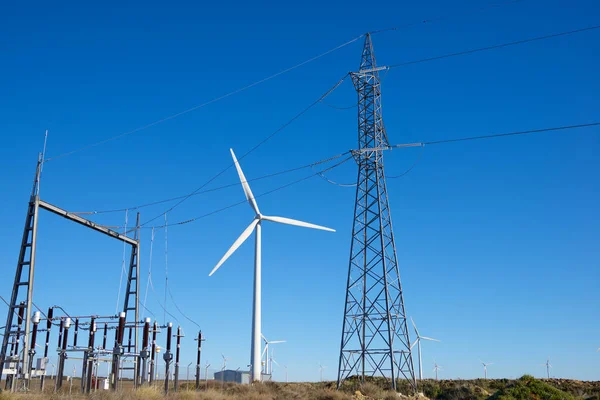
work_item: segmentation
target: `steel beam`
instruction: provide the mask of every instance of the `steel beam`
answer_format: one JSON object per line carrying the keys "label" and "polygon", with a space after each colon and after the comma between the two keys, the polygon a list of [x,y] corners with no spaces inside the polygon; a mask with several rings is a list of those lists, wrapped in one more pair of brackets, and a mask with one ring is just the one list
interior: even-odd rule
{"label": "steel beam", "polygon": [[139,242],[136,240],[105,227],[104,227],[84,218],[80,217],[79,215],[73,214],[61,208],[46,202],[42,200],[39,200],[39,207],[46,210],[70,220],[92,229],[114,238],[125,242],[133,246],[138,246]]}

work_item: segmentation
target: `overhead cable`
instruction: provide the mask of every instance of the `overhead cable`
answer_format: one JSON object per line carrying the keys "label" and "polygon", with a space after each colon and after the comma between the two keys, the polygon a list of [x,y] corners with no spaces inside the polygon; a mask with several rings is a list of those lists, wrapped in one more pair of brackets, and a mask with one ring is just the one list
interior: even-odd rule
{"label": "overhead cable", "polygon": [[269,76],[210,100],[203,103],[166,117],[160,119],[137,128],[77,149],[51,157],[45,160],[46,162],[71,155],[115,140],[120,138],[149,128],[191,112],[214,103],[249,89],[298,68],[347,46],[362,38],[364,33],[354,38],[307,60],[278,72]]}
{"label": "overhead cable", "polygon": [[529,134],[576,129],[591,127],[600,125],[600,122],[591,122],[593,123],[579,124],[545,128],[511,132],[467,137],[445,139],[433,141],[419,142],[392,145],[375,148],[365,148],[351,151],[355,155],[366,152],[390,150],[399,148],[414,147],[421,147],[440,144],[458,142],[478,140],[494,138],[505,137]]}
{"label": "overhead cable", "polygon": [[[255,199],[259,197],[265,196],[286,188],[304,181],[316,176],[321,172],[325,172],[333,169],[343,164],[354,157],[350,156],[337,163],[321,171],[309,175],[273,189],[255,196],[254,197]],[[169,223],[168,227],[169,226],[185,225],[215,214],[216,214],[239,205],[247,203],[247,200],[240,201],[210,212],[194,218],[177,222]],[[154,226],[153,229],[161,229],[165,228],[164,224],[163,226]]]}
{"label": "overhead cable", "polygon": [[558,37],[594,30],[600,28],[600,25],[593,26],[569,31],[568,31],[542,36],[494,45],[474,49],[437,56],[390,65],[384,68],[391,69],[416,64],[437,60],[459,56],[471,54],[479,52],[512,46]]}
{"label": "overhead cable", "polygon": [[450,14],[442,15],[435,17],[410,23],[408,23],[394,27],[376,30],[369,32],[372,34],[376,34],[391,31],[396,31],[407,28],[415,26],[424,24],[428,24],[450,18],[454,18],[470,14],[489,10],[490,9],[497,8],[510,5],[516,3],[524,1],[525,0],[513,0],[505,2],[491,4],[487,6],[474,8],[465,10],[459,14]]}
{"label": "overhead cable", "polygon": [[[350,74],[347,73],[337,82],[321,96],[278,128],[241,156],[238,160],[241,160],[257,149],[269,140],[282,131],[307,112],[341,85]],[[201,190],[232,167],[235,163],[230,163],[227,167],[223,169],[195,190],[184,197],[174,205],[165,211],[150,219],[142,224],[142,227],[152,222],[164,214],[170,212],[192,196]]]}
{"label": "overhead cable", "polygon": [[[127,210],[135,210],[178,200],[183,199],[189,196],[189,194],[169,198],[126,208],[113,209],[94,211],[74,212],[70,212],[71,214],[84,215],[94,215],[99,214],[123,212]],[[349,153],[347,151],[327,158],[308,164],[272,173],[255,178],[246,180],[249,182],[257,181],[297,171],[303,169],[309,168],[332,161]],[[195,193],[192,196],[208,193],[221,190],[232,187],[239,186],[239,182],[208,189],[202,190]]]}

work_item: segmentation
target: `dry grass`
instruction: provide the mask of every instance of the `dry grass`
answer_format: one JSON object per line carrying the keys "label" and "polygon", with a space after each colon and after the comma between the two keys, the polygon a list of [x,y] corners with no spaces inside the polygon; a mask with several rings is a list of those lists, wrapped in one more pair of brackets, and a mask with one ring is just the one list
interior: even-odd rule
{"label": "dry grass", "polygon": [[[62,393],[45,393],[13,394],[0,392],[0,400],[40,400],[44,399],[57,400],[139,400],[402,400],[412,399],[386,389],[385,381],[374,379],[363,384],[351,381],[342,391],[335,391],[335,382],[305,383],[278,383],[270,382],[251,385],[243,385],[209,381],[207,389],[203,381],[200,391],[191,390],[193,384],[182,383],[180,390],[165,396],[160,385],[154,388],[146,387],[132,391],[128,385],[120,392],[101,391],[85,396],[78,393],[79,386],[73,385],[73,395],[69,396],[68,389],[63,387]],[[419,390],[424,392],[429,398],[437,400],[447,400],[532,399],[545,400],[546,398],[600,400],[600,382],[586,382],[567,380],[538,380],[528,377],[526,381],[520,380],[447,380],[441,381],[425,380],[420,383]],[[536,394],[543,391],[544,395],[529,397],[529,392]],[[399,384],[400,392],[408,393],[405,387]],[[546,393],[550,393],[551,397],[544,397]],[[418,400],[428,400],[426,396]]]}

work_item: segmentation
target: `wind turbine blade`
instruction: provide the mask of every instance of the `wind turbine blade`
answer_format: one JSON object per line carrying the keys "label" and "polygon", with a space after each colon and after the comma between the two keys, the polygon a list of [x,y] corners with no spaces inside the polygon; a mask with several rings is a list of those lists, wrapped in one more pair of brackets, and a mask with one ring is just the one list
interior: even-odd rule
{"label": "wind turbine blade", "polygon": [[256,201],[242,170],[236,157],[232,149],[230,149],[231,154],[236,168],[243,188],[246,197],[248,201],[254,210],[256,214],[260,214]]}
{"label": "wind turbine blade", "polygon": [[262,216],[262,219],[274,222],[302,227],[323,230],[333,232],[336,230],[322,226],[301,221],[283,217],[273,216]]}
{"label": "wind turbine blade", "polygon": [[251,234],[255,227],[259,221],[258,219],[254,219],[252,222],[243,232],[233,244],[218,263],[208,275],[211,276],[240,246]]}
{"label": "wind turbine blade", "polygon": [[285,343],[287,341],[283,340],[278,340],[280,341],[274,341],[268,342],[271,344],[281,343]]}
{"label": "wind turbine blade", "polygon": [[417,338],[413,344],[412,344],[410,349],[412,350],[413,347],[419,342],[420,338],[421,337],[417,337]]}
{"label": "wind turbine blade", "polygon": [[427,337],[422,336],[424,337],[419,337],[422,339],[432,341],[439,342],[441,341],[433,338]]}
{"label": "wind turbine blade", "polygon": [[420,338],[418,330],[414,321],[412,317],[411,316],[411,321],[414,328],[415,332],[418,338],[419,336]]}
{"label": "wind turbine blade", "polygon": [[261,334],[262,339],[266,342],[264,343],[269,343],[267,339],[266,339],[262,333]]}
{"label": "wind turbine blade", "polygon": [[272,358],[271,361],[277,365],[277,366],[281,367],[276,360]]}

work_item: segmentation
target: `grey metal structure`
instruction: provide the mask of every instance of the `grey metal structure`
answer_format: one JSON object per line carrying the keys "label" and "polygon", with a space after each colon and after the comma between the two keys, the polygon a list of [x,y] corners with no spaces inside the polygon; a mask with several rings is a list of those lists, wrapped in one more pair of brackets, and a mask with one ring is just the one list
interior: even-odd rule
{"label": "grey metal structure", "polygon": [[214,373],[214,380],[216,381],[229,382],[233,382],[243,384],[250,384],[250,371],[228,370],[224,370],[220,371]]}
{"label": "grey metal structure", "polygon": [[[17,344],[22,340],[25,350],[36,344],[30,344],[30,338],[32,323],[33,288],[34,280],[38,217],[40,208],[124,242],[132,246],[127,286],[123,311],[128,315],[129,310],[135,312],[127,320],[130,327],[135,330],[135,353],[138,353],[138,330],[137,323],[139,316],[139,248],[140,244],[139,233],[139,213],[138,213],[134,239],[100,225],[41,200],[39,195],[40,179],[43,163],[43,157],[40,153],[37,163],[32,192],[30,197],[22,240],[5,328],[5,332],[0,350],[0,373],[4,368],[5,364],[9,362],[13,374],[7,375],[7,383],[12,391],[16,390],[16,383],[19,378],[23,378],[25,387],[29,388],[29,379],[30,351],[26,350],[19,354]],[[18,318],[19,312],[24,312],[24,321]],[[18,324],[13,323],[16,316],[18,320]]]}
{"label": "grey metal structure", "polygon": [[[0,351],[0,374],[7,360],[16,364],[15,374],[6,380],[11,382],[10,391],[16,390],[16,382],[19,369],[24,371],[29,363],[29,353],[24,350],[22,361],[13,344],[10,354],[7,354],[9,340],[16,344],[21,340],[21,334],[25,336],[24,345],[27,349],[31,325],[33,288],[35,259],[36,249],[37,224],[39,205],[39,181],[42,163],[42,155],[39,154],[32,192],[30,197],[22,240],[13,287],[10,304],[7,315],[4,334]],[[25,332],[22,332],[20,323],[15,327],[13,320],[19,309],[23,309],[25,317]],[[24,305],[19,304],[25,299]],[[25,376],[26,381],[29,376]]]}
{"label": "grey metal structure", "polygon": [[366,34],[359,71],[351,74],[358,97],[358,135],[359,149],[353,153],[359,166],[346,296],[337,382],[338,388],[350,377],[364,382],[366,377],[385,377],[389,380],[391,388],[396,389],[397,379],[406,379],[415,390],[416,384],[410,342],[398,265],[385,179],[382,147],[389,144],[382,117],[379,71],[386,67],[377,67],[370,34]]}

